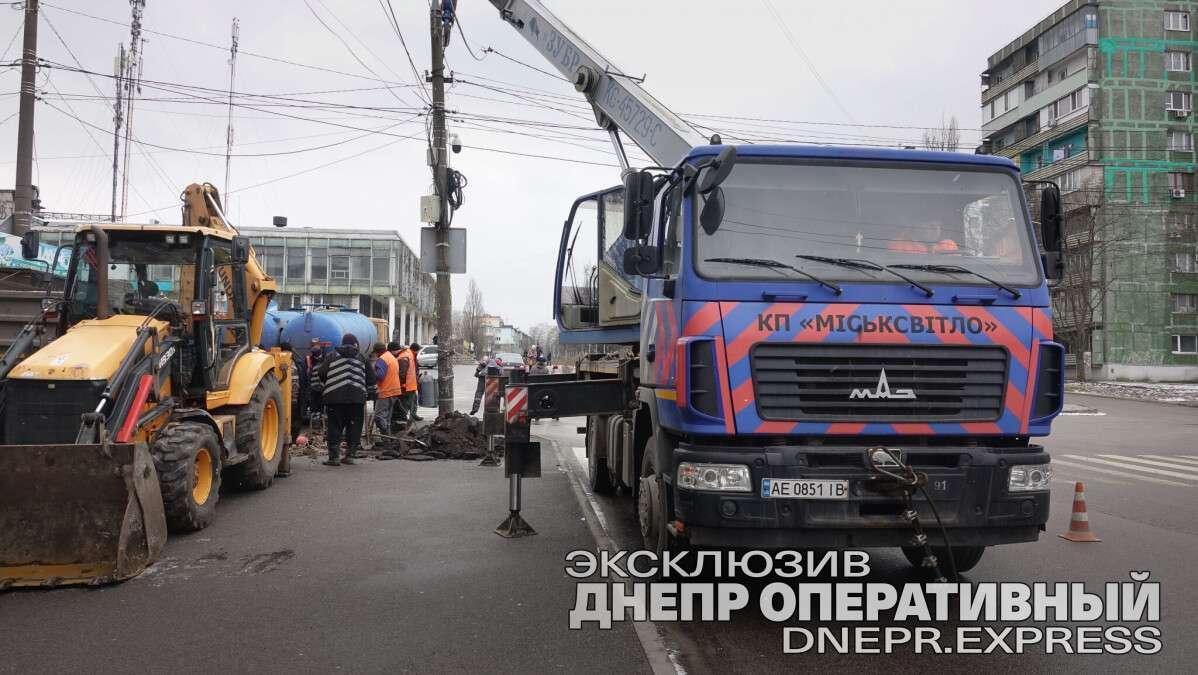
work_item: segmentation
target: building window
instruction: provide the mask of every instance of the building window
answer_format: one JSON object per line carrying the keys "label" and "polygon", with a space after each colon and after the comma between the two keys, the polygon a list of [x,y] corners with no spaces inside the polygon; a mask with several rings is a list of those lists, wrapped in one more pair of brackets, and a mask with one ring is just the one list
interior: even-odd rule
{"label": "building window", "polygon": [[1192,190],[1192,174],[1183,172],[1169,172],[1169,185],[1170,191],[1187,191]]}
{"label": "building window", "polygon": [[390,260],[385,251],[375,251],[375,256],[373,260],[372,281],[373,285],[391,285],[390,268]]}
{"label": "building window", "polygon": [[1198,228],[1195,228],[1195,220],[1192,213],[1172,213],[1167,215],[1167,236],[1172,239],[1187,239],[1195,236],[1198,232]]}
{"label": "building window", "polygon": [[1173,335],[1173,353],[1178,354],[1193,354],[1198,353],[1198,335]]}
{"label": "building window", "polygon": [[1193,253],[1185,252],[1175,252],[1171,254],[1171,271],[1176,272],[1192,273],[1198,271],[1198,261]]}
{"label": "building window", "polygon": [[1194,354],[1198,353],[1198,335],[1173,335],[1173,353],[1178,354]]}
{"label": "building window", "polygon": [[1168,149],[1174,151],[1193,151],[1193,137],[1188,131],[1176,130],[1170,130],[1168,133]]}
{"label": "building window", "polygon": [[1165,26],[1167,30],[1182,31],[1190,31],[1189,13],[1184,12],[1169,11],[1165,13]]}
{"label": "building window", "polygon": [[349,255],[337,255],[335,254],[330,257],[330,279],[333,281],[346,281],[349,277]]}
{"label": "building window", "polygon": [[1165,51],[1166,61],[1166,70],[1172,72],[1189,72],[1191,69],[1191,56],[1189,52],[1175,51]]}
{"label": "building window", "polygon": [[1173,313],[1186,313],[1184,314],[1198,313],[1198,295],[1194,294],[1180,293],[1171,294],[1172,310]]}
{"label": "building window", "polygon": [[369,256],[369,251],[364,251],[356,250],[354,255],[350,258],[350,277],[351,281],[359,281],[370,282],[371,260]]}
{"label": "building window", "polygon": [[1077,190],[1079,186],[1081,170],[1073,170],[1065,173],[1059,176],[1057,180],[1061,192],[1068,192]]}
{"label": "building window", "polygon": [[282,246],[270,245],[272,246],[263,245],[255,249],[255,254],[263,267],[267,275],[277,279],[283,278],[284,273],[284,249]]}
{"label": "building window", "polygon": [[1189,111],[1191,108],[1191,95],[1189,92],[1175,91],[1168,91],[1166,95],[1166,111]]}
{"label": "building window", "polygon": [[301,248],[289,248],[287,252],[287,256],[286,279],[290,281],[304,281],[306,264],[305,255],[305,249]]}
{"label": "building window", "polygon": [[328,252],[325,247],[310,249],[311,264],[310,265],[310,278],[312,282],[325,282],[328,277]]}

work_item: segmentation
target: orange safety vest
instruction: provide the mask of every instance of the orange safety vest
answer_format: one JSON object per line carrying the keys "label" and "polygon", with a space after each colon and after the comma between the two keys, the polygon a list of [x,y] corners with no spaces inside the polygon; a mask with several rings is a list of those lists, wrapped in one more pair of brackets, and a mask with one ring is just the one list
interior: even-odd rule
{"label": "orange safety vest", "polygon": [[397,363],[406,359],[408,362],[408,367],[406,379],[403,383],[403,389],[404,393],[410,393],[418,391],[417,365],[414,353],[408,348],[404,348],[397,356]]}
{"label": "orange safety vest", "polygon": [[388,398],[400,396],[403,392],[403,388],[400,379],[398,361],[394,355],[389,352],[384,352],[379,357],[386,365],[386,373],[382,381],[378,385],[378,392],[379,398]]}

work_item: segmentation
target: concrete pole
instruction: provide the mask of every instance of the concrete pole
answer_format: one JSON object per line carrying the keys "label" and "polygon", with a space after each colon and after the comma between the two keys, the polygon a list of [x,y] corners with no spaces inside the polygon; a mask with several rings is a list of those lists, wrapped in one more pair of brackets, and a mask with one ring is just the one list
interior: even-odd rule
{"label": "concrete pole", "polygon": [[24,27],[18,119],[18,132],[12,233],[20,237],[31,228],[33,204],[32,169],[34,140],[35,93],[37,66],[37,54],[38,0],[25,0]]}
{"label": "concrete pole", "polygon": [[388,298],[388,333],[387,337],[389,341],[394,339],[396,323],[395,322],[395,299],[393,295]]}
{"label": "concrete pole", "polygon": [[[434,159],[433,178],[440,204],[439,217],[436,227],[437,258],[435,288],[435,309],[440,339],[450,344],[452,331],[452,300],[449,269],[449,245],[448,164],[446,150],[444,51],[444,27],[441,0],[435,0],[432,4],[430,14],[430,29],[432,53],[430,77],[432,88],[432,154]],[[453,370],[449,350],[441,350],[438,357],[438,411],[440,416],[452,412],[454,408]]]}

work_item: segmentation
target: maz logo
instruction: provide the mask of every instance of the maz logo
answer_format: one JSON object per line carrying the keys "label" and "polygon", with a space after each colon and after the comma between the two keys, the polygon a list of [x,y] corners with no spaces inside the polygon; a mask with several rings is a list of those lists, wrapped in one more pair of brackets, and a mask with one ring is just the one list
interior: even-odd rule
{"label": "maz logo", "polygon": [[899,388],[892,391],[889,386],[886,374],[884,367],[880,373],[879,379],[875,390],[871,391],[867,389],[853,389],[850,394],[849,399],[915,399],[916,396],[912,389],[907,389]]}

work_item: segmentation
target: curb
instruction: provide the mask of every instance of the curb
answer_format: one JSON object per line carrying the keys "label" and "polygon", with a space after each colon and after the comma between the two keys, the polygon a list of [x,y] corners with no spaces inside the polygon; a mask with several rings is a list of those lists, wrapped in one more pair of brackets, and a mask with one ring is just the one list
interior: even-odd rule
{"label": "curb", "polygon": [[1090,396],[1098,398],[1117,400],[1122,400],[1153,404],[1168,405],[1183,407],[1198,408],[1198,401],[1164,401],[1123,396],[1107,393],[1083,392],[1071,391],[1066,384],[1065,396]]}

